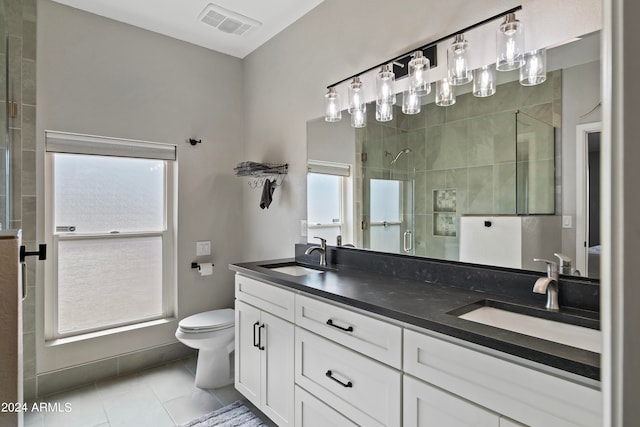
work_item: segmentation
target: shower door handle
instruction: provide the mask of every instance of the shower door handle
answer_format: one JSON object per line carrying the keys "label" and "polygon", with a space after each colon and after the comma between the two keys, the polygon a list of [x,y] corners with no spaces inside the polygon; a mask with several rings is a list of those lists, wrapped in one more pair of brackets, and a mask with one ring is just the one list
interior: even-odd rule
{"label": "shower door handle", "polygon": [[408,230],[404,232],[403,237],[403,246],[404,252],[410,252],[412,249],[412,232]]}
{"label": "shower door handle", "polygon": [[27,289],[28,291],[27,284],[27,266],[25,262],[19,264],[21,264],[21,271],[22,297],[23,302],[27,297]]}

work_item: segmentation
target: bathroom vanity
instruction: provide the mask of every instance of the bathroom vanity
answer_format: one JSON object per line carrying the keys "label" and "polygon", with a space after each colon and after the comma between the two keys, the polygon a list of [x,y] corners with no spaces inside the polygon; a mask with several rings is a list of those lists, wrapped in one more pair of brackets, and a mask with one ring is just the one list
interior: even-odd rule
{"label": "bathroom vanity", "polygon": [[[544,309],[544,297],[530,294],[537,273],[366,252],[343,248],[330,250],[327,269],[311,264],[311,258],[303,256],[305,245],[296,245],[296,259],[230,265],[236,273],[236,388],[280,426],[362,425],[367,426],[601,426],[601,393],[599,389],[599,336],[596,285],[589,282],[571,283],[572,279],[561,278],[561,311],[552,314]],[[507,323],[496,323],[468,313],[507,313]],[[585,336],[567,346],[561,332],[566,325],[577,328],[567,334]],[[527,324],[548,321],[537,331]],[[525,327],[516,332],[509,321]],[[544,335],[557,329],[560,335]]]}

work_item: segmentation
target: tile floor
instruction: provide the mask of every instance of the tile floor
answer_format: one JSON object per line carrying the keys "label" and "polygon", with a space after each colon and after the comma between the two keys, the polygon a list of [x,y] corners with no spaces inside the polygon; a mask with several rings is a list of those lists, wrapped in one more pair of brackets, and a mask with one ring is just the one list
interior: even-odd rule
{"label": "tile floor", "polygon": [[[242,397],[232,385],[218,389],[205,391],[194,387],[196,358],[182,360],[127,376],[98,382],[92,385],[42,398],[38,402],[48,402],[50,408],[63,408],[70,405],[71,410],[67,412],[26,412],[25,417],[25,427],[165,427],[171,427],[185,423],[237,400],[242,400],[270,426],[276,426]],[[34,403],[28,402],[30,409]]]}

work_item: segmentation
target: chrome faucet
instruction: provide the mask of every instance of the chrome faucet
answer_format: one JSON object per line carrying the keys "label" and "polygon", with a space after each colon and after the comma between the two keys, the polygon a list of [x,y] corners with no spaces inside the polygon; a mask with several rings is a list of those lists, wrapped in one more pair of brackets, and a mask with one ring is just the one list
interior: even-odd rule
{"label": "chrome faucet", "polygon": [[308,255],[315,251],[321,252],[320,253],[320,260],[319,264],[322,266],[326,266],[327,265],[326,260],[326,239],[319,237],[315,237],[313,238],[319,239],[321,243],[320,246],[312,246],[308,248],[305,252],[305,255]]}
{"label": "chrome faucet", "polygon": [[558,287],[559,276],[558,269],[558,264],[553,261],[535,258],[534,262],[545,262],[547,266],[547,277],[537,279],[533,287],[533,293],[547,294],[547,301],[545,306],[546,310],[559,311],[558,292],[559,294]]}

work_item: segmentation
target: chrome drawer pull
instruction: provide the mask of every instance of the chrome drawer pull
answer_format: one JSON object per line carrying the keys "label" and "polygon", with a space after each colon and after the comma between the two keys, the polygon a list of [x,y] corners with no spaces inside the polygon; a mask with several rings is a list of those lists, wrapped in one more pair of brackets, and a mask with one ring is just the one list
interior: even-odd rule
{"label": "chrome drawer pull", "polygon": [[325,375],[334,381],[346,388],[350,388],[353,387],[353,383],[350,381],[349,381],[346,383],[343,382],[333,376],[331,370],[328,370]]}
{"label": "chrome drawer pull", "polygon": [[330,319],[326,321],[327,326],[328,325],[334,327],[347,332],[353,332],[354,329],[353,326],[350,326],[346,328],[340,326],[333,323],[332,319]]}

